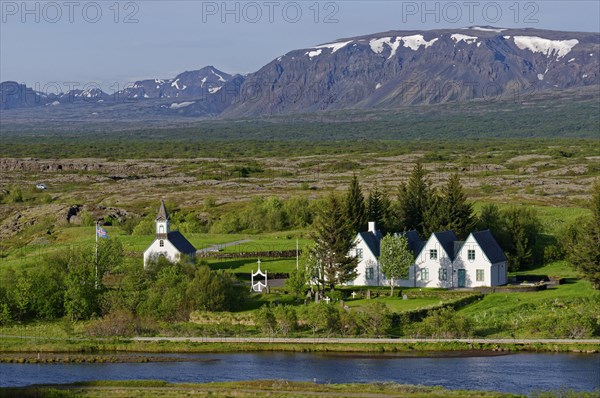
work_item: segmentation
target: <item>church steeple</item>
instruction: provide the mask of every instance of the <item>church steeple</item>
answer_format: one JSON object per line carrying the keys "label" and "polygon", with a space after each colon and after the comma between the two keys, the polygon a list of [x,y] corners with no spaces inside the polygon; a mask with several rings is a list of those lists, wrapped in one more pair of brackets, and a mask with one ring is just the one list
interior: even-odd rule
{"label": "church steeple", "polygon": [[158,213],[155,219],[156,225],[156,234],[158,239],[165,239],[170,231],[170,225],[169,216],[165,204],[163,199]]}

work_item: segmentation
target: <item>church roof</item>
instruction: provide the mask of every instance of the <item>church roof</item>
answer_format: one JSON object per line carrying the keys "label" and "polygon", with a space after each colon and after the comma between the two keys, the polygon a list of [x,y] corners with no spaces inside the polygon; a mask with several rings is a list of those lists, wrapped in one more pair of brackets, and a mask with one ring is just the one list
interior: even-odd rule
{"label": "church roof", "polygon": [[178,231],[173,231],[168,233],[167,237],[169,242],[173,244],[178,251],[185,254],[191,254],[196,252],[196,248]]}
{"label": "church roof", "polygon": [[165,204],[163,199],[161,202],[161,204],[157,217],[156,216],[155,221],[159,221],[163,220],[165,221],[169,219],[169,216],[166,209]]}

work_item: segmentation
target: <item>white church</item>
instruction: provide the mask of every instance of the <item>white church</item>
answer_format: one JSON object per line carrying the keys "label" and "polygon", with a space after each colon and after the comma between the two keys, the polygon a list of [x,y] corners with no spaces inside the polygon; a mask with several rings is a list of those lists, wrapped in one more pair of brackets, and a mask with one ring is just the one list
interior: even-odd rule
{"label": "white church", "polygon": [[172,262],[177,262],[186,256],[193,261],[196,254],[196,248],[178,231],[170,231],[170,220],[163,200],[158,213],[155,219],[156,229],[156,236],[154,241],[144,252],[144,267],[146,267],[150,261],[155,260],[159,257],[162,256]]}
{"label": "white church", "polygon": [[[416,231],[410,231],[399,234],[406,238],[409,250],[413,253],[414,261],[410,267],[408,279],[396,281],[395,286],[410,287],[462,288],[505,285],[508,281],[507,272],[507,259],[503,251],[489,230],[472,232],[465,241],[459,241],[457,237],[453,231],[436,232],[431,235],[427,241],[423,241]],[[354,253],[349,253],[358,257],[357,278],[347,285],[362,286],[390,286],[390,280],[386,279],[379,264],[380,244],[383,237],[380,231],[376,227],[375,222],[368,222],[368,232],[359,232],[354,240]]]}

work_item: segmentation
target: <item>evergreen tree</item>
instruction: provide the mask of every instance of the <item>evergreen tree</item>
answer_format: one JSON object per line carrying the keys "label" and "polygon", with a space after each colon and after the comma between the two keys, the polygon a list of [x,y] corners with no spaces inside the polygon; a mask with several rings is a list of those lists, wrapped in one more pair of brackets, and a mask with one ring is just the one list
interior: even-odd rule
{"label": "evergreen tree", "polygon": [[570,252],[568,257],[572,264],[582,272],[585,278],[591,282],[595,289],[600,289],[600,180],[597,180],[592,189],[592,198],[591,205],[592,215],[591,219],[582,226],[581,231],[576,234],[577,241],[572,251]]}
{"label": "evergreen tree", "polygon": [[466,201],[466,196],[460,181],[459,174],[455,174],[450,177],[447,184],[442,188],[441,197],[438,204],[434,205],[436,216],[435,222],[439,230],[453,230],[460,239],[465,239],[470,232],[474,225],[473,206]]}
{"label": "evergreen tree", "polygon": [[502,225],[502,217],[499,209],[497,205],[493,204],[483,205],[477,223],[477,229],[482,230],[488,229],[491,231],[498,240],[503,230]]}
{"label": "evergreen tree", "polygon": [[423,236],[429,236],[433,233],[449,229],[446,225],[447,224],[444,215],[444,199],[438,194],[437,190],[432,190],[428,204],[425,209],[423,216]]}
{"label": "evergreen tree", "polygon": [[314,251],[319,270],[318,275],[318,280],[323,292],[326,285],[333,289],[335,285],[350,281],[356,278],[357,257],[348,255],[353,247],[352,241],[355,232],[350,229],[347,221],[344,215],[344,208],[340,200],[332,193],[328,198],[316,221],[315,228],[312,238],[315,242]]}
{"label": "evergreen tree", "polygon": [[396,231],[400,230],[400,228],[395,207],[395,203],[391,201],[387,191],[383,191],[381,195],[381,206],[383,209],[383,218],[381,222],[381,227],[379,228],[384,234],[388,232]]}
{"label": "evergreen tree", "polygon": [[366,211],[365,201],[357,176],[354,175],[345,198],[345,211],[347,220],[349,221],[350,227],[354,232],[364,231],[365,230],[367,214]]}
{"label": "evergreen tree", "polygon": [[534,258],[533,253],[536,244],[538,235],[541,230],[541,224],[536,214],[532,209],[525,207],[512,207],[502,212],[502,223],[504,229],[500,236],[504,241],[501,245],[507,254],[511,271],[518,271],[521,266],[530,264]]}
{"label": "evergreen tree", "polygon": [[407,184],[403,183],[400,187],[398,197],[398,214],[400,226],[407,230],[416,229],[420,234],[425,235],[425,218],[431,203],[431,194],[430,183],[421,164],[417,162]]}
{"label": "evergreen tree", "polygon": [[383,192],[379,190],[377,183],[375,183],[374,187],[370,190],[369,195],[367,209],[367,215],[368,221],[374,221],[379,229],[383,229],[384,225],[384,221],[386,216],[386,201],[385,196]]}

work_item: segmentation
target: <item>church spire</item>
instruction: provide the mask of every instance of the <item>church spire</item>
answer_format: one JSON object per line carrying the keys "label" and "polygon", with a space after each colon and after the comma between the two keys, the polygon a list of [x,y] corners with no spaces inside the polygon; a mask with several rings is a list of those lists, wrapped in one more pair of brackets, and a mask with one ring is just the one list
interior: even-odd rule
{"label": "church spire", "polygon": [[155,221],[165,221],[169,220],[169,218],[164,201],[163,199],[161,202],[161,204],[157,217],[156,216]]}
{"label": "church spire", "polygon": [[162,200],[160,208],[158,213],[155,219],[157,239],[167,239],[170,231],[170,225],[169,216],[167,212],[164,200]]}

